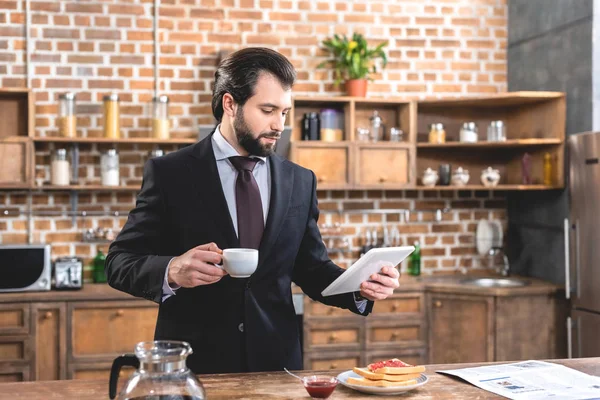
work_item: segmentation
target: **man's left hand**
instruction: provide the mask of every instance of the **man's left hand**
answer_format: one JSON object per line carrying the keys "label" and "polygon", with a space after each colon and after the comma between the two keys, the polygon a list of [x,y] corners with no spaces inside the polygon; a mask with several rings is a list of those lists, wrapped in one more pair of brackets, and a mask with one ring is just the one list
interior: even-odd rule
{"label": "man's left hand", "polygon": [[398,279],[400,274],[395,268],[386,266],[381,269],[381,273],[371,275],[371,280],[362,283],[360,292],[361,296],[370,300],[382,300],[393,294],[394,289],[399,287]]}

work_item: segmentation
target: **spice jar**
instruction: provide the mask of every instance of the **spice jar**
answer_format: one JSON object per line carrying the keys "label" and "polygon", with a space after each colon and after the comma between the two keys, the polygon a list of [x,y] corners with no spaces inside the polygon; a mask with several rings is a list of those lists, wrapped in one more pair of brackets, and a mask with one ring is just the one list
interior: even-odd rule
{"label": "spice jar", "polygon": [[72,138],[76,137],[76,127],[75,104],[75,93],[66,93],[59,96],[59,113],[57,122],[58,126],[58,130],[59,136]]}
{"label": "spice jar", "polygon": [[120,123],[119,100],[119,96],[116,94],[112,94],[110,95],[104,96],[103,100],[104,104],[104,137],[111,138],[115,139],[120,137]]}
{"label": "spice jar", "polygon": [[460,130],[460,142],[470,143],[474,143],[478,141],[478,130],[477,125],[473,122],[464,122]]}
{"label": "spice jar", "polygon": [[57,149],[53,155],[51,163],[51,184],[58,186],[66,186],[70,184],[70,164],[67,158],[67,153],[66,149],[62,148],[61,149]]}
{"label": "spice jar", "polygon": [[369,119],[370,123],[369,127],[372,141],[376,142],[384,139],[385,126],[382,119],[378,112],[374,110],[372,115]]}
{"label": "spice jar", "polygon": [[157,139],[169,139],[170,133],[170,125],[168,112],[168,108],[169,100],[168,96],[163,95],[158,97],[153,98],[153,120],[152,127],[153,137]]}
{"label": "spice jar", "polygon": [[487,136],[488,141],[506,141],[506,128],[504,122],[500,120],[496,121],[491,121],[488,127]]}
{"label": "spice jar", "polygon": [[446,141],[446,134],[443,123],[434,123],[430,125],[429,139],[429,143],[445,143]]}
{"label": "spice jar", "polygon": [[101,156],[101,175],[102,185],[109,186],[119,186],[119,156],[116,149],[110,149]]}

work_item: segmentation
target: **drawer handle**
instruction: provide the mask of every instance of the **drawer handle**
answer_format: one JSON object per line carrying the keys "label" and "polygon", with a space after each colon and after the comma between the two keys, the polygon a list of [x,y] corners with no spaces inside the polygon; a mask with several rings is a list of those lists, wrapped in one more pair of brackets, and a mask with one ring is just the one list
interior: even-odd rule
{"label": "drawer handle", "polygon": [[379,178],[379,182],[383,183],[387,181],[387,177],[382,176]]}
{"label": "drawer handle", "polygon": [[330,369],[337,369],[338,366],[337,363],[332,363],[329,368]]}
{"label": "drawer handle", "polygon": [[325,176],[320,176],[317,178],[317,182],[320,183],[322,183],[326,181],[327,179],[327,177]]}
{"label": "drawer handle", "polygon": [[336,334],[334,333],[329,336],[329,342],[332,343],[336,342],[337,338],[338,338]]}
{"label": "drawer handle", "polygon": [[394,303],[391,307],[391,310],[394,312],[398,310],[399,309],[399,305],[398,303]]}
{"label": "drawer handle", "polygon": [[439,301],[435,301],[434,305],[436,306],[434,307],[441,308],[442,306],[442,302],[438,300]]}
{"label": "drawer handle", "polygon": [[116,316],[119,317],[123,316],[124,315],[124,311],[122,310],[117,310],[116,312]]}
{"label": "drawer handle", "polygon": [[396,340],[399,336],[399,332],[396,331],[391,334],[391,338],[392,340]]}
{"label": "drawer handle", "polygon": [[52,317],[52,312],[48,311],[44,314],[44,319],[51,319]]}

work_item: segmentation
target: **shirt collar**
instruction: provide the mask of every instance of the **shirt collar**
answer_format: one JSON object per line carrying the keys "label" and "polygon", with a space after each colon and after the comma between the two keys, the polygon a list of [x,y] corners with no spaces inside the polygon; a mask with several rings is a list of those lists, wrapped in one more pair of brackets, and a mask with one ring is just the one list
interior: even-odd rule
{"label": "shirt collar", "polygon": [[[225,139],[220,131],[220,124],[216,128],[212,138],[213,145],[213,149],[216,161],[220,161],[232,157],[236,156],[240,156],[237,150]],[[265,163],[267,157],[250,156],[250,157],[258,159]]]}

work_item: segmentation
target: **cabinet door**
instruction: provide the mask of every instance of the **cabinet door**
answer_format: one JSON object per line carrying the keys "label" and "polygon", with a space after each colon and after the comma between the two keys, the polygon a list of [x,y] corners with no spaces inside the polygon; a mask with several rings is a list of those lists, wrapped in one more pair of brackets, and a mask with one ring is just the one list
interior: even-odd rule
{"label": "cabinet door", "polygon": [[429,352],[430,358],[429,363],[436,364],[477,362],[493,361],[494,357],[494,304],[493,297],[476,296],[474,295],[466,296],[430,293],[428,297],[429,321]]}
{"label": "cabinet door", "polygon": [[348,352],[340,351],[333,351],[325,352],[322,351],[318,352],[304,352],[304,370],[347,370],[365,363],[359,351],[352,351]]}
{"label": "cabinet door", "polygon": [[30,381],[30,367],[24,365],[18,366],[10,365],[5,365],[0,362],[0,383]]}
{"label": "cabinet door", "polygon": [[351,182],[349,174],[350,152],[350,148],[348,143],[293,142],[291,146],[290,159],[297,164],[309,169],[315,173],[317,180],[317,188],[322,189],[346,188]]}
{"label": "cabinet door", "polygon": [[368,188],[379,188],[383,189],[404,187],[412,183],[412,160],[413,151],[410,145],[402,144],[383,143],[381,144],[359,144],[356,149],[357,155],[357,161],[355,166],[356,186]]}
{"label": "cabinet door", "polygon": [[11,334],[28,334],[30,330],[30,322],[29,317],[30,309],[30,305],[26,303],[9,303],[7,304],[0,304],[0,335]]}
{"label": "cabinet door", "polygon": [[77,302],[69,304],[69,353],[70,361],[101,360],[99,359],[111,360],[116,356],[122,353],[133,352],[135,344],[142,341],[149,341],[153,340],[158,308],[154,303],[143,301],[121,301],[117,302]]}
{"label": "cabinet door", "polygon": [[66,303],[34,303],[32,306],[32,323],[35,343],[34,344],[35,349],[34,362],[35,367],[33,371],[35,380],[57,380],[66,378]]}

